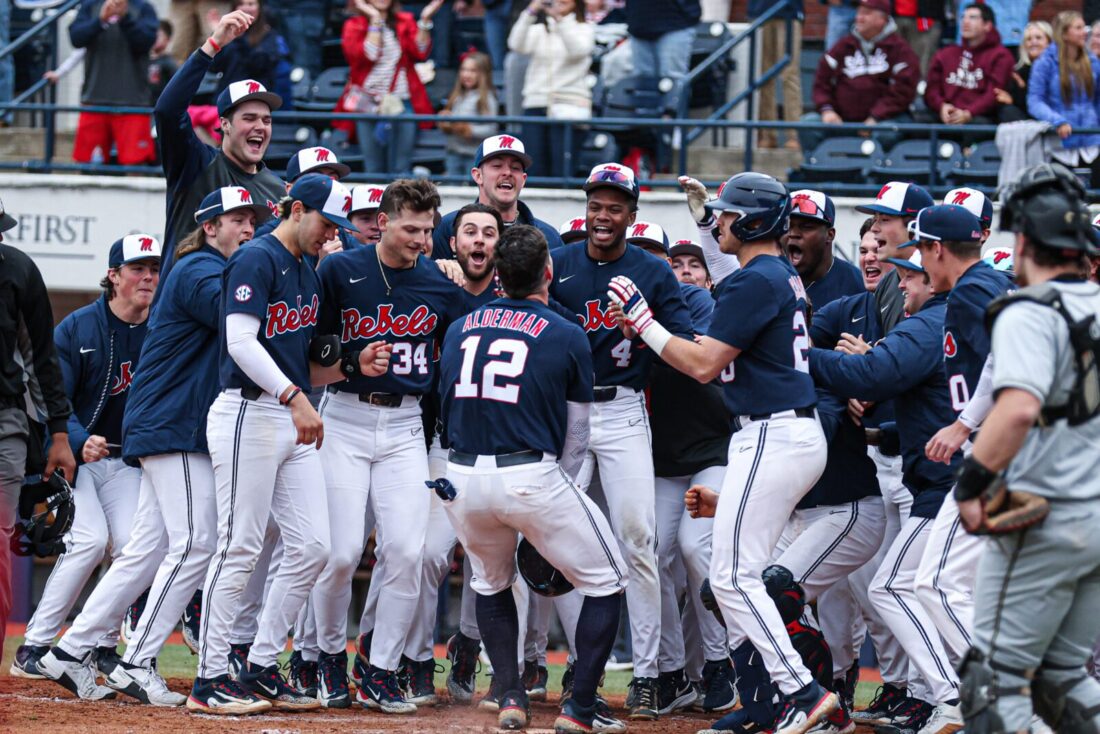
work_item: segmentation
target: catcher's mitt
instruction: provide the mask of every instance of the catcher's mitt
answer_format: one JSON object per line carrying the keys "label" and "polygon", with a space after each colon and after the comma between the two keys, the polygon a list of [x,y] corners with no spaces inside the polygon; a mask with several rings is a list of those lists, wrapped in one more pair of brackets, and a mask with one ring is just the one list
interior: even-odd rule
{"label": "catcher's mitt", "polygon": [[1008,491],[1003,481],[995,481],[981,497],[984,514],[981,524],[974,528],[967,526],[965,530],[976,535],[992,535],[1012,533],[1041,523],[1049,513],[1050,508],[1049,503],[1045,498],[1029,492],[1017,490]]}

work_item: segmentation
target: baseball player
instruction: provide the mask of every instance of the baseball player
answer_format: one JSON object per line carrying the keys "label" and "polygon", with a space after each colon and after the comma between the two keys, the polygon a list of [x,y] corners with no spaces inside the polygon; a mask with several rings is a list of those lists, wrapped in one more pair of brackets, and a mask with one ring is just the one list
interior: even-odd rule
{"label": "baseball player", "polygon": [[563,244],[570,244],[587,239],[586,225],[585,216],[569,218],[561,224],[558,231]]}
{"label": "baseball player", "polygon": [[[871,349],[861,340],[849,341],[838,351],[812,349],[810,366],[815,381],[840,395],[867,401],[895,400],[896,431],[903,460],[903,482],[914,495],[910,514],[886,554],[872,581],[869,593],[873,605],[899,641],[919,675],[918,679],[909,678],[911,699],[894,707],[894,717],[906,719],[896,726],[929,734],[958,729],[957,682],[938,634],[916,596],[914,578],[935,517],[952,482],[952,467],[958,465],[960,454],[945,465],[926,459],[924,445],[946,416],[952,416],[941,359],[931,345],[941,342],[947,294],[933,294],[931,282],[915,256],[910,260],[893,259],[893,264],[905,272],[900,282],[905,294],[904,310],[910,315]],[[943,239],[965,237],[976,221],[967,211],[962,219],[929,209],[917,216],[917,236],[929,235]]]}
{"label": "baseball player", "polygon": [[[702,385],[664,364],[656,364],[650,376],[649,393],[655,473],[655,507],[662,603],[658,688],[658,713],[664,714],[699,703],[704,711],[725,711],[736,703],[725,631],[714,616],[702,606],[698,591],[708,576],[713,519],[691,519],[685,511],[683,497],[688,488],[697,484],[715,488],[722,487],[729,436],[729,416],[722,403],[720,386]],[[685,675],[687,658],[677,585],[677,565],[684,568],[688,601],[683,614],[700,629],[705,659],[700,675]],[[670,252],[667,236],[658,224],[636,220],[629,230],[627,242],[668,263]],[[680,281],[682,295],[691,312],[694,332],[707,333],[715,304],[708,290]],[[700,679],[703,694],[701,702],[692,682]],[[690,413],[684,413],[684,405],[694,406]]]}
{"label": "baseball player", "polygon": [[835,236],[835,206],[831,198],[819,191],[804,189],[791,192],[792,204],[790,226],[785,242],[788,257],[798,272],[814,309],[819,308],[841,296],[863,292],[863,283],[858,269],[846,260],[836,258],[833,251]]}
{"label": "baseball player", "polygon": [[381,234],[377,221],[377,215],[384,187],[374,184],[362,184],[352,187],[352,207],[348,218],[355,227],[351,234],[358,243],[364,245],[377,243],[380,238]]}
{"label": "baseball player", "polygon": [[[534,217],[529,207],[518,199],[527,179],[526,171],[533,162],[520,139],[512,134],[502,134],[489,137],[482,141],[477,150],[471,176],[478,188],[478,202],[496,209],[501,215],[506,228],[515,224],[525,224],[537,227],[546,237],[551,249],[561,246],[562,240],[554,226]],[[448,243],[454,234],[455,211],[443,216],[433,233],[431,257],[437,260],[452,260],[455,254]]]}
{"label": "baseball player", "polygon": [[693,240],[677,240],[669,249],[669,259],[671,267],[680,282],[700,287],[710,291],[713,286],[701,246]]}
{"label": "baseball player", "polygon": [[[208,413],[207,437],[214,471],[218,514],[218,546],[207,573],[203,596],[202,629],[198,674],[186,705],[191,710],[214,713],[252,713],[272,708],[303,711],[320,704],[289,687],[279,672],[276,657],[330,551],[327,503],[313,489],[322,467],[313,446],[323,442],[323,424],[303,393],[314,382],[324,384],[358,372],[379,373],[387,367],[388,351],[375,343],[357,353],[344,354],[334,365],[311,367],[311,346],[320,304],[320,284],[313,269],[301,259],[303,254],[316,255],[320,246],[333,238],[337,227],[349,228],[350,192],[339,183],[321,175],[308,174],[297,181],[281,207],[279,226],[271,233],[240,249],[226,265],[221,311],[223,317],[220,374],[222,389]],[[260,616],[259,632],[237,684],[227,674],[230,632],[238,601],[261,550],[269,515],[274,517],[284,541],[283,558]],[[313,351],[330,363],[333,343]]]}
{"label": "baseball player", "polygon": [[[944,325],[944,366],[953,409],[961,415],[976,390],[989,353],[989,334],[984,325],[984,314],[991,301],[1014,288],[1011,278],[981,261],[982,236],[989,229],[975,216],[978,227],[970,233],[972,239],[959,241],[921,240],[916,244],[936,292],[949,292]],[[936,517],[916,579],[918,597],[940,632],[953,667],[957,667],[971,645],[970,631],[973,608],[972,594],[975,569],[984,545],[980,538],[965,533],[960,527],[956,503],[949,493]],[[944,439],[938,431],[925,451],[932,459],[948,460],[970,435],[970,429],[956,420],[946,427],[958,434],[950,439],[950,445],[938,451],[937,437]],[[949,206],[955,208],[944,213],[961,217],[963,212],[973,217],[969,209],[955,205],[932,208],[927,217]]]}
{"label": "baseball player", "polygon": [[806,357],[809,346],[805,291],[796,271],[782,255],[779,240],[787,230],[791,203],[786,186],[766,175],[745,172],[729,179],[710,208],[716,211],[720,249],[737,256],[741,267],[723,283],[708,335],[696,341],[675,337],[655,319],[645,297],[628,277],[616,278],[610,283],[610,296],[623,317],[662,361],[704,383],[720,377],[734,430],[728,449],[728,462],[716,513],[709,581],[728,628],[731,649],[751,641],[785,700],[771,728],[780,734],[801,733],[812,728],[839,706],[837,695],[822,688],[811,676],[788,639],[785,626],[761,579],[791,512],[821,474],[826,464],[826,444],[814,410],[816,399]]}
{"label": "baseball player", "polygon": [[[366,541],[365,518],[369,500],[377,525],[377,563],[373,573],[379,596],[368,658],[370,665],[356,696],[361,705],[388,713],[413,713],[417,706],[406,701],[396,679],[420,593],[422,557],[430,509],[429,493],[417,489],[429,476],[419,399],[431,389],[434,376],[433,348],[436,337],[465,310],[463,293],[420,253],[432,230],[440,198],[433,184],[424,180],[401,179],[389,185],[383,195],[377,218],[383,235],[377,246],[360,247],[321,262],[319,274],[326,296],[319,328],[321,333],[337,335],[345,351],[365,348],[370,341],[387,337],[393,355],[390,370],[384,375],[354,378],[330,387],[320,409],[329,427],[329,440],[322,451],[333,543],[331,557],[320,573],[313,595],[321,654],[319,695],[326,706],[350,706],[346,677],[346,632],[351,578],[360,561]],[[434,660],[414,661],[434,671]]]}
{"label": "baseball player", "polygon": [[265,166],[263,159],[271,139],[271,112],[279,109],[283,100],[255,80],[245,79],[231,83],[218,96],[216,102],[223,139],[219,149],[206,145],[195,134],[188,109],[214,58],[225,46],[246,32],[254,20],[247,12],[237,10],[221,16],[210,36],[174,74],[157,100],[154,113],[159,148],[167,185],[165,251],[162,268],[166,278],[174,262],[176,245],[196,226],[192,216],[206,195],[220,187],[237,186],[248,189],[254,202],[266,204],[275,214],[276,204],[285,193],[283,182]]}
{"label": "baseball player", "polygon": [[149,322],[149,333],[143,348],[141,369],[136,371],[122,424],[123,460],[141,466],[142,485],[130,540],[99,583],[52,655],[59,660],[81,657],[104,631],[112,630],[118,617],[139,591],[150,586],[150,599],[133,630],[124,657],[105,672],[104,684],[153,706],[182,706],[186,697],[168,690],[154,663],[194,589],[200,585],[215,547],[217,522],[213,474],[205,442],[205,415],[217,392],[218,306],[226,260],[252,235],[255,220],[271,216],[266,206],[253,203],[247,189],[226,186],[207,195],[195,216],[200,225],[178,246],[179,266],[162,285],[162,296]]}
{"label": "baseball player", "polygon": [[532,226],[507,229],[497,246],[497,269],[507,297],[477,309],[449,328],[441,353],[441,407],[450,445],[446,485],[454,496],[444,505],[471,560],[479,626],[499,685],[505,691],[499,703],[498,726],[518,730],[528,725],[527,701],[515,657],[520,624],[510,587],[516,578],[515,553],[519,532],[575,586],[584,599],[576,631],[577,656],[572,697],[564,704],[554,726],[559,733],[592,731],[597,686],[614,640],[622,592],[627,583],[625,563],[615,546],[609,525],[595,505],[572,482],[585,459],[593,374],[592,356],[584,332],[546,305],[555,271],[544,236]]}
{"label": "baseball player", "polygon": [[1095,442],[1100,439],[1095,371],[1083,372],[1084,359],[1095,359],[1098,347],[1094,323],[1100,314],[1100,288],[1086,280],[1087,256],[1099,254],[1083,202],[1084,189],[1071,172],[1054,163],[1025,170],[1007,195],[1000,225],[1016,233],[1015,270],[1021,291],[991,307],[994,405],[963,465],[955,491],[962,523],[971,532],[987,531],[1011,514],[990,500],[1007,487],[1010,509],[1026,494],[1042,511],[988,539],[979,565],[975,590],[974,645],[960,669],[967,732],[1026,731],[1035,712],[1058,732],[1090,732],[1100,727],[1100,685],[1086,674],[1085,663],[1097,637],[1098,540],[1092,520],[1100,490]]}
{"label": "baseball player", "polygon": [[715,287],[740,267],[737,257],[721,250],[716,233],[716,216],[708,206],[710,197],[705,186],[694,178],[683,176],[677,179],[686,196],[689,210],[698,227],[698,241],[704,256],[704,261]]}
{"label": "baseball player", "polygon": [[[75,410],[69,418],[69,443],[81,464],[72,490],[77,513],[65,542],[66,550],[57,560],[28,628],[22,665],[18,650],[12,672],[23,677],[45,677],[37,668],[95,568],[102,561],[110,544],[112,560],[118,558],[130,537],[141,480],[141,470],[122,462],[122,420],[145,338],[149,310],[160,278],[160,243],[151,235],[133,234],[114,242],[107,259],[107,274],[100,283],[105,293],[95,302],[73,312],[58,325],[54,337],[67,392]],[[94,645],[84,652],[95,652],[92,664],[101,659],[97,671],[104,675],[118,658],[118,624],[123,615],[121,609]],[[65,686],[79,695],[87,689],[73,675]]]}
{"label": "baseball player", "polygon": [[629,568],[631,581],[627,593],[634,662],[634,677],[627,703],[632,719],[656,719],[660,607],[653,603],[660,593],[655,544],[654,478],[649,422],[644,395],[654,354],[637,338],[626,338],[608,312],[607,286],[615,276],[629,276],[652,303],[654,309],[676,334],[691,335],[691,318],[674,275],[667,265],[625,242],[636,216],[638,189],[632,170],[610,162],[593,168],[583,188],[587,192],[586,241],[553,250],[555,278],[549,290],[552,298],[577,315],[588,336],[596,371],[595,402],[591,412],[591,431],[587,458],[578,478],[578,485],[587,489],[597,465],[612,524]]}

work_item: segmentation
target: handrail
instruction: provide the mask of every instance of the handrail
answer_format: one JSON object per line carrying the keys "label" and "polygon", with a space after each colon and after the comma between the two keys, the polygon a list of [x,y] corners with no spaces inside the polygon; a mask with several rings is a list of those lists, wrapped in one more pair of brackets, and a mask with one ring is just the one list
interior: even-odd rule
{"label": "handrail", "polygon": [[66,0],[63,4],[54,8],[49,8],[44,18],[27,30],[21,36],[0,49],[0,61],[21,48],[42,31],[52,24],[57,23],[66,12],[79,4],[81,0]]}

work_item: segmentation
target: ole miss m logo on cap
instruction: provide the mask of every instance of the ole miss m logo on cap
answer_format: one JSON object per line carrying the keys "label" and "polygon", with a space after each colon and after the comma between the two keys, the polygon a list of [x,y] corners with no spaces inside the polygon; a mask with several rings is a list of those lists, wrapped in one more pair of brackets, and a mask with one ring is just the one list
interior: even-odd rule
{"label": "ole miss m logo on cap", "polygon": [[644,237],[645,234],[649,227],[649,223],[639,223],[632,226],[631,238]]}
{"label": "ole miss m logo on cap", "polygon": [[380,203],[383,193],[382,189],[375,188],[370,190],[368,200],[369,203]]}
{"label": "ole miss m logo on cap", "polygon": [[330,158],[331,151],[326,148],[316,148],[316,161],[319,163],[324,162],[328,162]]}
{"label": "ole miss m logo on cap", "polygon": [[352,196],[348,195],[344,197],[344,203],[342,209],[343,213],[347,214],[351,211],[352,201]]}
{"label": "ole miss m logo on cap", "polygon": [[142,237],[139,239],[140,247],[140,251],[145,252],[151,252],[153,248],[153,239],[149,237]]}
{"label": "ole miss m logo on cap", "polygon": [[956,205],[965,206],[965,202],[971,195],[971,193],[966,191],[957,191],[952,198],[951,204]]}
{"label": "ole miss m logo on cap", "polygon": [[238,188],[238,193],[242,204],[251,204],[251,192],[244,188]]}
{"label": "ole miss m logo on cap", "polygon": [[257,93],[261,91],[261,86],[259,82],[253,81],[247,81],[247,93],[252,94]]}
{"label": "ole miss m logo on cap", "polygon": [[513,137],[503,135],[499,137],[499,149],[512,149],[516,139]]}

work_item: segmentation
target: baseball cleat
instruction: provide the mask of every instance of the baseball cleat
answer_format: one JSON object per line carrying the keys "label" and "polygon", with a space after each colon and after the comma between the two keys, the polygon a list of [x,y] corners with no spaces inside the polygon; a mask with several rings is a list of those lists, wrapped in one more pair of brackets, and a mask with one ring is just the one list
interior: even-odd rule
{"label": "baseball cleat", "polygon": [[94,651],[90,651],[81,659],[77,659],[55,646],[42,656],[38,664],[39,671],[45,678],[55,681],[82,699],[94,701],[112,699],[116,697],[115,690],[96,684],[96,674],[92,667],[91,659],[94,655]]}
{"label": "baseball cleat", "polygon": [[596,706],[586,707],[581,706],[571,698],[562,705],[561,711],[554,723],[555,734],[586,734],[593,731]]}
{"label": "baseball cleat", "polygon": [[547,697],[548,671],[546,667],[538,664],[537,660],[525,661],[523,676],[523,681],[527,696],[529,701],[546,701]]}
{"label": "baseball cleat", "polygon": [[402,695],[395,671],[388,671],[370,665],[363,678],[363,684],[357,690],[356,699],[364,708],[376,710],[392,714],[410,714],[415,713],[417,709],[416,705],[406,701]]}
{"label": "baseball cleat", "polygon": [[188,697],[169,690],[166,683],[152,664],[148,667],[133,666],[128,667],[120,662],[105,679],[106,686],[136,699],[148,705],[163,707],[175,707],[183,705]]}
{"label": "baseball cleat", "polygon": [[954,734],[964,727],[964,722],[959,704],[941,703],[934,708],[922,727],[918,730],[918,734]]}
{"label": "baseball cleat", "polygon": [[318,666],[317,697],[323,708],[350,708],[351,700],[348,684],[347,665],[347,653],[343,652],[331,655],[322,652],[319,657]]}
{"label": "baseball cleat", "polygon": [[695,688],[685,675],[683,669],[659,674],[657,681],[658,714],[667,714],[677,710],[691,707],[695,702],[698,695]]}
{"label": "baseball cleat", "polygon": [[826,690],[813,681],[802,691],[787,698],[777,720],[775,727],[775,734],[804,734],[839,707],[839,700],[835,693]]}
{"label": "baseball cleat", "polygon": [[697,702],[697,708],[700,704],[704,712],[723,712],[733,708],[737,704],[738,699],[734,684],[734,673],[731,661],[727,658],[723,660],[707,661],[704,666],[703,673],[703,695],[701,701]]}
{"label": "baseball cleat", "polygon": [[369,659],[373,631],[358,635],[356,646],[356,654],[352,668],[351,677],[354,681],[357,688],[363,687],[363,680],[367,677],[370,666]]}
{"label": "baseball cleat", "polygon": [[322,706],[315,696],[308,696],[288,685],[276,665],[261,667],[249,662],[241,674],[239,682],[242,688],[270,702],[275,709],[287,711],[303,711],[317,709]]}
{"label": "baseball cleat", "polygon": [[251,643],[231,643],[231,648],[228,657],[228,666],[229,676],[234,680],[238,680],[245,665],[251,648]]}
{"label": "baseball cleat", "polygon": [[719,719],[709,729],[698,730],[696,734],[727,734],[732,731],[741,734],[772,734],[772,730],[753,721],[745,709],[736,709]]}
{"label": "baseball cleat", "polygon": [[404,669],[404,682],[405,700],[420,707],[435,705],[437,701],[434,678],[436,672],[442,672],[442,668],[437,666],[434,659],[430,659],[423,661],[414,661],[402,656],[402,662]]}
{"label": "baseball cleat", "polygon": [[817,724],[814,728],[809,731],[813,734],[853,734],[856,730],[856,726],[850,717],[844,705],[843,704]]}
{"label": "baseball cleat", "polygon": [[626,724],[614,716],[608,703],[602,696],[597,695],[592,725],[592,731],[607,734],[621,734],[627,731]]}
{"label": "baseball cleat", "polygon": [[102,646],[96,648],[91,659],[92,665],[98,677],[105,679],[121,663],[121,657],[118,653],[116,647],[108,646]]}
{"label": "baseball cleat", "polygon": [[247,715],[261,713],[272,709],[272,704],[248,691],[226,674],[215,678],[207,679],[196,678],[191,693],[186,702],[186,709],[200,713],[223,715]]}
{"label": "baseball cleat", "polygon": [[630,720],[656,720],[658,716],[658,709],[657,678],[635,677],[630,684],[631,694],[628,706]]}
{"label": "baseball cleat", "polygon": [[123,645],[129,647],[131,643],[131,637],[136,628],[148,598],[149,589],[146,589],[127,609],[122,623],[120,629],[120,638]]}
{"label": "baseball cleat", "polygon": [[497,719],[499,728],[505,730],[523,730],[528,724],[529,716],[526,695],[520,691],[510,691],[501,698]]}
{"label": "baseball cleat", "polygon": [[451,664],[446,681],[446,687],[453,701],[460,703],[472,703],[476,685],[476,676],[480,668],[478,653],[480,649],[480,641],[468,637],[458,632],[447,641],[447,657]]}
{"label": "baseball cleat", "polygon": [[287,663],[288,672],[287,681],[290,686],[306,696],[317,699],[318,693],[318,662],[305,660],[300,651],[294,650]]}
{"label": "baseball cleat", "polygon": [[877,691],[875,696],[871,702],[865,709],[852,712],[850,717],[858,724],[885,724],[891,721],[891,714],[895,708],[906,701],[906,689],[885,682]]}
{"label": "baseball cleat", "polygon": [[491,677],[490,680],[490,690],[477,702],[477,708],[486,711],[499,711],[499,701],[503,693],[497,683],[496,679]]}
{"label": "baseball cleat", "polygon": [[196,590],[181,617],[181,631],[184,642],[193,655],[198,655],[200,630],[202,598],[202,590]]}
{"label": "baseball cleat", "polygon": [[39,670],[38,665],[40,660],[49,650],[49,646],[22,645],[17,648],[15,658],[10,668],[10,676],[30,679],[47,679]]}

